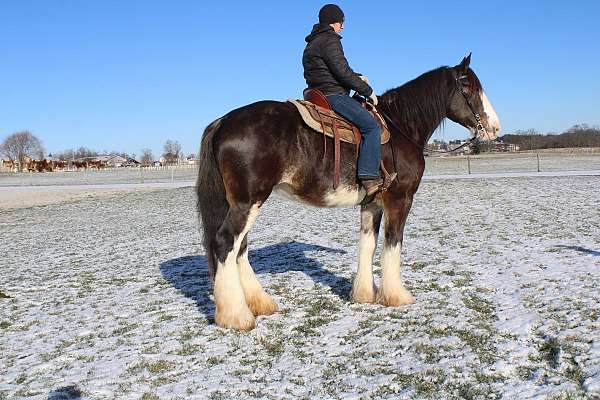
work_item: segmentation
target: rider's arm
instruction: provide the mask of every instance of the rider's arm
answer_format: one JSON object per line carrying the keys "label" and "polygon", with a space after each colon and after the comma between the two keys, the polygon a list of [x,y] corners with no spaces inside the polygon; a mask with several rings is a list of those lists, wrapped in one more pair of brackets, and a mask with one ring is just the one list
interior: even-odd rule
{"label": "rider's arm", "polygon": [[359,75],[350,68],[344,55],[342,46],[340,40],[327,40],[324,44],[323,53],[322,55],[324,60],[332,74],[345,88],[354,90],[364,97],[369,97],[374,90],[367,83],[360,79]]}

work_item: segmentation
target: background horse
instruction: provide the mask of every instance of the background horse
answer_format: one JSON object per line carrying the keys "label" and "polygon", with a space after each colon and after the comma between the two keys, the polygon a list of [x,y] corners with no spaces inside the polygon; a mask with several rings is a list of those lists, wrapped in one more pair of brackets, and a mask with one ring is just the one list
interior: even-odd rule
{"label": "background horse", "polygon": [[[201,144],[199,172],[197,182],[198,209],[202,224],[204,244],[213,285],[216,323],[221,326],[241,330],[249,330],[255,327],[255,316],[272,314],[277,311],[277,305],[261,286],[248,260],[247,235],[255,220],[261,206],[274,190],[294,200],[318,207],[334,207],[360,204],[366,193],[356,182],[355,145],[342,143],[342,157],[341,184],[336,190],[332,190],[333,172],[333,145],[323,146],[323,137],[305,125],[295,106],[289,103],[273,101],[260,101],[232,111],[206,127]],[[476,75],[469,67],[470,55],[455,67],[442,67],[428,72],[398,88],[389,90],[379,97],[379,107],[390,119],[391,140],[382,147],[382,159],[387,171],[397,171],[398,177],[387,191],[377,196],[374,201],[361,206],[361,226],[358,271],[353,282],[352,297],[355,302],[398,306],[413,303],[414,299],[401,282],[400,259],[405,223],[425,167],[423,149],[434,131],[446,117],[466,127],[474,137],[483,128],[489,139],[493,139],[500,128],[499,121]],[[385,219],[385,237],[381,257],[382,275],[380,289],[376,288],[371,269],[382,215]]]}

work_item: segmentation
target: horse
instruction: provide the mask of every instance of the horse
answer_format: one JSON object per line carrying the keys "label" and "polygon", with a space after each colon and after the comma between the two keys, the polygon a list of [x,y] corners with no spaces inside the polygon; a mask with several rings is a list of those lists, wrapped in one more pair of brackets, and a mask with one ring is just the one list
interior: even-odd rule
{"label": "horse", "polygon": [[15,162],[12,160],[2,160],[2,168],[12,172],[16,167]]}
{"label": "horse", "polygon": [[81,169],[86,169],[88,168],[88,164],[87,161],[72,161],[71,164],[77,171]]}
{"label": "horse", "polygon": [[87,168],[91,169],[95,168],[97,170],[103,169],[105,166],[104,162],[101,160],[95,160],[93,161],[88,161],[87,164]]}
{"label": "horse", "polygon": [[[251,330],[256,326],[256,316],[273,314],[279,309],[273,298],[264,291],[248,260],[248,233],[258,214],[261,206],[274,191],[294,200],[317,207],[335,207],[361,204],[358,270],[353,280],[351,297],[354,302],[400,306],[414,303],[414,299],[404,286],[400,271],[404,228],[408,214],[425,169],[424,148],[436,128],[447,118],[469,129],[472,139],[481,134],[493,140],[500,129],[500,122],[475,73],[470,67],[470,53],[457,66],[434,69],[401,86],[387,91],[380,96],[378,108],[389,121],[390,141],[382,147],[382,161],[387,171],[396,171],[398,175],[387,190],[368,202],[363,202],[366,192],[357,183],[354,145],[342,143],[341,184],[333,190],[333,145],[323,146],[323,137],[306,126],[294,105],[288,102],[260,101],[231,111],[207,126],[201,139],[200,162],[196,185],[198,216],[201,222],[203,239],[213,289],[216,325],[237,330]],[[376,287],[371,266],[383,217],[384,221],[384,240],[381,258],[382,271],[380,288]]]}

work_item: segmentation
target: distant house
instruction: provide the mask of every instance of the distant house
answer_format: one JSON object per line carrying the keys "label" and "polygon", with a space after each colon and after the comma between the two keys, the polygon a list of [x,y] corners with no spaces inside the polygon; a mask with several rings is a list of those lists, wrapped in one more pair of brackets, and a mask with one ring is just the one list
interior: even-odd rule
{"label": "distant house", "polygon": [[500,140],[496,140],[498,141],[493,141],[490,148],[492,152],[511,152],[518,151],[520,150],[520,146],[510,143],[505,143]]}
{"label": "distant house", "polygon": [[103,161],[106,165],[108,167],[122,167],[127,165],[128,160],[125,158],[121,156],[117,155],[103,155],[97,157],[97,160]]}
{"label": "distant house", "polygon": [[426,155],[430,152],[443,151],[447,151],[448,147],[447,143],[436,139],[432,142],[427,144],[425,150]]}
{"label": "distant house", "polygon": [[187,157],[186,160],[186,164],[191,165],[198,165],[200,160],[196,157],[195,156],[191,157]]}

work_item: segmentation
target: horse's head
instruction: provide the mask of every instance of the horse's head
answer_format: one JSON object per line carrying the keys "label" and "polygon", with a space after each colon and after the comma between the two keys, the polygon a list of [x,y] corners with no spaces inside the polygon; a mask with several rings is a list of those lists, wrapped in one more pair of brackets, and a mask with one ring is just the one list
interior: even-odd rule
{"label": "horse's head", "polygon": [[449,105],[447,112],[448,118],[470,130],[473,137],[479,135],[481,139],[492,140],[496,138],[497,134],[500,130],[500,123],[497,115],[486,95],[477,76],[469,66],[471,57],[471,53],[461,61],[461,63],[450,69],[454,72],[453,83],[455,86]]}

